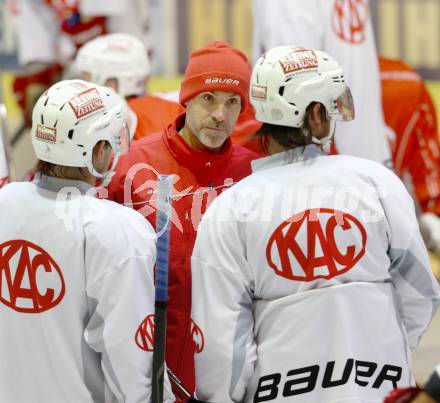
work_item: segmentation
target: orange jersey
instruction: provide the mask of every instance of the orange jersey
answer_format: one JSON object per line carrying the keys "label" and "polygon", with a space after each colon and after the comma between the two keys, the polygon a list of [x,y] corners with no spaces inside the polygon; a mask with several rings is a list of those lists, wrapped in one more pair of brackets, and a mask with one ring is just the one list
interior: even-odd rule
{"label": "orange jersey", "polygon": [[419,74],[413,69],[401,61],[380,58],[380,65],[382,88],[382,100],[386,124],[392,129],[395,138],[391,138],[392,155],[396,174],[404,179],[409,175],[413,192],[423,212],[429,211],[440,215],[440,147],[435,108],[428,92]]}
{"label": "orange jersey", "polygon": [[134,111],[138,119],[136,130],[134,134],[134,139],[139,139],[145,136],[153,133],[160,132],[171,123],[175,120],[176,117],[182,113],[184,109],[180,104],[155,96],[144,96],[140,97],[136,97],[128,100],[129,107]]}

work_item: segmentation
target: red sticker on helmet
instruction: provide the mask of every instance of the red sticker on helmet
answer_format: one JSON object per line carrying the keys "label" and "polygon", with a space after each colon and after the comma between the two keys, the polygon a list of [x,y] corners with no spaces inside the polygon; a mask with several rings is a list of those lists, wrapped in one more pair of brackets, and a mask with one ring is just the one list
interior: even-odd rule
{"label": "red sticker on helmet", "polygon": [[36,133],[36,137],[40,140],[52,143],[56,143],[56,137],[57,130],[54,128],[49,127],[39,124],[37,126]]}
{"label": "red sticker on helmet", "polygon": [[78,119],[85,117],[99,110],[104,109],[104,104],[102,99],[99,93],[96,88],[91,88],[78,94],[72,98],[69,102],[69,104],[73,111],[75,115]]}
{"label": "red sticker on helmet", "polygon": [[267,99],[267,86],[258,85],[256,84],[252,84],[251,89],[251,96],[252,98],[261,100],[266,101]]}
{"label": "red sticker on helmet", "polygon": [[318,68],[318,59],[314,51],[307,49],[300,48],[293,51],[287,55],[282,59],[281,58],[279,62],[283,70],[284,74],[288,74],[300,71]]}

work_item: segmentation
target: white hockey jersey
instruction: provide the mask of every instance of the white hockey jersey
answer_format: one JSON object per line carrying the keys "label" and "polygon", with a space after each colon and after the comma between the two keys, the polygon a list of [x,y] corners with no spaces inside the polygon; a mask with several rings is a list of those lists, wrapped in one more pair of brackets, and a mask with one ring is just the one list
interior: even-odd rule
{"label": "white hockey jersey", "polygon": [[350,122],[338,122],[335,135],[335,145],[340,154],[363,157],[387,164],[391,162],[391,155],[386,133],[382,110],[378,62],[368,0],[270,0],[254,0],[254,57],[255,61],[262,53],[274,47],[284,45],[299,46],[323,50],[335,58],[343,68],[347,82],[352,92],[355,105],[355,119]]}
{"label": "white hockey jersey", "polygon": [[212,402],[267,402],[328,403],[332,402],[379,403],[393,387],[412,385],[410,351],[415,349],[440,302],[439,287],[431,272],[427,253],[419,232],[412,200],[399,179],[385,167],[373,161],[349,156],[324,156],[316,145],[310,145],[303,149],[296,149],[255,161],[263,170],[256,172],[225,192],[214,201],[201,221],[192,260],[193,298],[192,317],[204,334],[204,349],[195,357],[197,394],[202,400]]}
{"label": "white hockey jersey", "polygon": [[[84,182],[43,177],[31,183],[10,183],[0,190],[0,387],[0,402],[11,403],[80,403],[149,402],[151,395],[152,359],[152,321],[147,320],[154,314],[154,291],[155,233],[146,220],[134,210],[85,194],[90,187]],[[167,401],[173,401],[168,382]]]}

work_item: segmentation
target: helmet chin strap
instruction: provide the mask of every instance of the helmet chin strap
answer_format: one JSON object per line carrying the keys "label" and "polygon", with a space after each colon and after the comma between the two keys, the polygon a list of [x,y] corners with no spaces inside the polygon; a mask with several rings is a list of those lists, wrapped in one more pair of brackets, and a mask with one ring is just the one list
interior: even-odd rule
{"label": "helmet chin strap", "polygon": [[315,144],[320,145],[323,150],[327,153],[330,151],[330,147],[334,137],[336,125],[336,121],[334,118],[330,118],[330,123],[329,134],[326,136],[320,139],[316,138],[317,137],[312,136],[312,142]]}
{"label": "helmet chin strap", "polygon": [[110,183],[116,172],[113,170],[114,171],[109,171],[107,172],[102,176],[103,178],[102,182],[99,187],[105,188]]}
{"label": "helmet chin strap", "polygon": [[102,179],[102,180],[98,187],[102,188],[107,186],[110,183],[116,172],[115,173],[116,164],[112,164],[113,166],[107,171],[104,174],[97,171],[94,167],[92,162],[91,162],[87,164],[87,167],[91,175],[98,179]]}

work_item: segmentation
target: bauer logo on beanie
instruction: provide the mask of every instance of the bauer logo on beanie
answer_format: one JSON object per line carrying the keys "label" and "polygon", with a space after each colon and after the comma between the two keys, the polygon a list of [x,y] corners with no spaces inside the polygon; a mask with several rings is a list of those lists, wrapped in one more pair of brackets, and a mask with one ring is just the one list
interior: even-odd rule
{"label": "bauer logo on beanie", "polygon": [[213,42],[203,48],[193,52],[190,56],[188,64],[181,86],[179,101],[183,106],[189,100],[201,92],[210,91],[222,91],[236,93],[241,99],[242,111],[246,109],[248,102],[248,93],[251,71],[247,58],[240,50],[233,48],[226,42]]}

